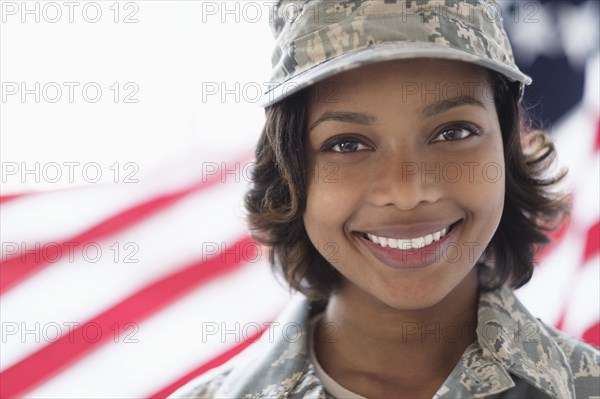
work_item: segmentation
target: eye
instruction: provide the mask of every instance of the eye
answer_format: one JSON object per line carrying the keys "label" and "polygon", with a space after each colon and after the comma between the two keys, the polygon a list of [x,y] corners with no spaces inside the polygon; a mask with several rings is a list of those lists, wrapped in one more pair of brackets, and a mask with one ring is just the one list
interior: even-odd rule
{"label": "eye", "polygon": [[366,145],[359,140],[355,138],[349,137],[338,137],[328,141],[321,147],[321,151],[332,152],[344,153],[355,152],[364,150],[368,150],[371,148]]}
{"label": "eye", "polygon": [[474,135],[478,136],[482,134],[482,129],[473,124],[469,123],[462,123],[462,124],[445,127],[437,134],[435,139],[432,140],[432,142],[441,141],[456,141],[464,139]]}

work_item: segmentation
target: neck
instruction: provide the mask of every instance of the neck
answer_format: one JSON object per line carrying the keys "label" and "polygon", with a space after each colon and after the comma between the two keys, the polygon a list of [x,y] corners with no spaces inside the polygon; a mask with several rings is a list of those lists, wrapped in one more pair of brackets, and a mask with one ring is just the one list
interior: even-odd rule
{"label": "neck", "polygon": [[[466,348],[477,338],[475,332],[477,320],[478,290],[477,272],[474,268],[461,284],[441,301],[432,307],[416,310],[400,310],[392,308],[374,298],[368,299],[350,289],[343,288],[331,297],[320,324],[315,344],[318,358],[325,371],[335,380],[348,389],[367,396],[381,395],[393,385],[402,392],[421,393],[432,397],[453,369]],[[374,390],[367,387],[379,387]]]}

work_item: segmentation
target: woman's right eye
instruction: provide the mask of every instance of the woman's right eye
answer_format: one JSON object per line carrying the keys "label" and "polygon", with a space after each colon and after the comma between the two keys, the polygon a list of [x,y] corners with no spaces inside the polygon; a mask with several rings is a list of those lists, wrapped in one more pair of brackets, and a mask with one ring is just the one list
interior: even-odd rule
{"label": "woman's right eye", "polygon": [[360,141],[354,138],[343,137],[341,138],[337,138],[329,141],[322,146],[322,151],[325,151],[343,153],[353,152],[371,149]]}

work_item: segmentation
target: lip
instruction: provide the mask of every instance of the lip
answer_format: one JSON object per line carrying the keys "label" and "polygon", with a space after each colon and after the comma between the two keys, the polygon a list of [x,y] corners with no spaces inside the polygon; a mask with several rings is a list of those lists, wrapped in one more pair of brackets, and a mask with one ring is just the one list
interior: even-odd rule
{"label": "lip", "polygon": [[[453,226],[448,233],[441,239],[423,247],[418,249],[403,250],[386,247],[384,248],[377,244],[365,238],[363,233],[356,232],[355,235],[358,239],[376,259],[388,266],[397,269],[416,269],[426,267],[443,258],[449,245],[452,243],[462,229],[464,219],[462,219],[457,222],[441,225],[440,230],[449,225]],[[394,229],[379,229],[370,231],[376,231],[380,232],[387,231],[394,231]],[[438,230],[427,230],[424,235]],[[396,237],[396,235],[388,235],[387,237]],[[428,228],[434,225],[427,225]],[[418,237],[418,234],[411,237]],[[375,233],[370,234],[380,235]],[[405,237],[410,239],[410,236]],[[382,236],[386,237],[383,233]]]}

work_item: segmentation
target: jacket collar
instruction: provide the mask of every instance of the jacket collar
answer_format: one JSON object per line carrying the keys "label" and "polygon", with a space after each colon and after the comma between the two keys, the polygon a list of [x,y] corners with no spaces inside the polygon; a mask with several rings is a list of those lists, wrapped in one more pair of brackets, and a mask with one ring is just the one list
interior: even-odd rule
{"label": "jacket collar", "polygon": [[553,398],[566,398],[575,396],[573,377],[566,357],[541,322],[534,318],[520,302],[510,288],[502,287],[493,291],[483,292],[480,296],[478,310],[478,323],[477,332],[478,344],[482,351],[480,358],[482,362],[492,361],[501,367]]}

